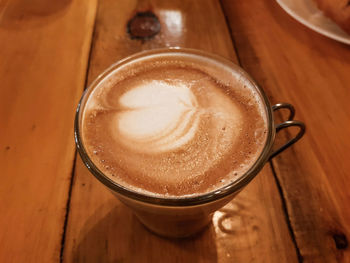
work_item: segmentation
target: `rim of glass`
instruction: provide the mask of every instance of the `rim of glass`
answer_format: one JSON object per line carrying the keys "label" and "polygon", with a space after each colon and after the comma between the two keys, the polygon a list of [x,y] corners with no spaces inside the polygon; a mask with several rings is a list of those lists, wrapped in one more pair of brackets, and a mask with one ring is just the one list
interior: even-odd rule
{"label": "rim of glass", "polygon": [[[265,93],[248,74],[240,67],[231,61],[223,57],[200,50],[184,48],[163,48],[161,49],[154,49],[140,52],[127,57],[113,64],[97,77],[88,87],[83,93],[76,110],[74,125],[74,135],[77,148],[83,162],[90,172],[101,182],[111,190],[122,195],[135,200],[151,204],[165,206],[187,206],[198,205],[211,202],[220,199],[238,191],[250,182],[258,173],[263,167],[269,158],[275,135],[273,115],[271,105]],[[135,59],[157,54],[167,54],[175,53],[179,54],[183,53],[198,56],[217,61],[226,65],[233,69],[252,84],[264,103],[264,109],[266,113],[268,133],[263,149],[256,161],[240,178],[220,188],[210,192],[193,196],[173,197],[161,197],[137,192],[117,183],[102,173],[90,158],[84,146],[80,132],[81,119],[85,104],[91,93],[98,84],[113,71],[117,68],[130,62]]]}

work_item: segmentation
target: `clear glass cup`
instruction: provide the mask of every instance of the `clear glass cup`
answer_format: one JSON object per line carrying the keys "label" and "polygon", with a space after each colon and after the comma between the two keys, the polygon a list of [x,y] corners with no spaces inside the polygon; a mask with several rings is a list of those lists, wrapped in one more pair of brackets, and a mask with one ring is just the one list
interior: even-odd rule
{"label": "clear glass cup", "polygon": [[[275,156],[293,144],[301,138],[305,131],[305,127],[304,123],[294,120],[294,107],[287,103],[282,103],[271,106],[270,102],[264,92],[245,71],[231,61],[218,56],[200,50],[173,48],[166,49],[158,49],[146,51],[130,56],[114,64],[100,75],[87,89],[82,96],[76,111],[75,126],[75,140],[78,151],[85,165],[96,178],[101,182],[123,203],[130,208],[141,222],[149,229],[153,232],[166,237],[186,237],[195,234],[206,226],[211,220],[212,214],[231,200],[254,178],[263,167],[267,161]],[[188,54],[203,57],[230,67],[230,68],[239,73],[241,77],[250,82],[256,90],[264,104],[268,129],[266,143],[260,155],[256,161],[243,176],[231,183],[214,191],[192,197],[187,196],[183,197],[158,197],[137,192],[115,182],[101,172],[93,162],[87,153],[85,149],[81,134],[82,114],[88,98],[94,88],[114,70],[138,58],[167,53]],[[279,131],[290,126],[297,126],[299,130],[295,137],[273,152],[272,148],[275,138],[275,134]],[[282,108],[288,109],[290,113],[287,120],[275,126],[273,112]]]}

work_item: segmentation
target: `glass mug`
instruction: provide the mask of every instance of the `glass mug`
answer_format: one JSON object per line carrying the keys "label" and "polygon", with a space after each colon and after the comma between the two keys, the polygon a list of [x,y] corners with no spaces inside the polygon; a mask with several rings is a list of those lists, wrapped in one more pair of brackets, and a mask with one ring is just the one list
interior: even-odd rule
{"label": "glass mug", "polygon": [[[210,54],[203,51],[189,49],[172,48],[168,49],[158,49],[146,51],[130,56],[120,61],[113,65],[105,71],[93,82],[83,94],[76,111],[75,124],[74,130],[77,149],[85,165],[96,178],[111,190],[112,193],[123,203],[130,208],[141,222],[149,229],[153,232],[162,236],[171,237],[186,237],[194,234],[198,232],[210,223],[213,213],[225,205],[237,195],[258,173],[262,169],[266,162],[299,140],[303,135],[305,131],[305,127],[304,123],[294,120],[294,107],[287,103],[282,103],[271,106],[270,102],[264,92],[243,69],[232,62],[216,55]],[[169,53],[186,54],[198,56],[222,63],[224,65],[228,66],[236,72],[243,78],[251,83],[261,98],[266,112],[267,126],[267,138],[263,149],[260,155],[254,164],[249,168],[247,172],[235,181],[225,186],[208,193],[198,195],[191,197],[187,196],[181,197],[158,197],[134,191],[113,181],[101,172],[89,157],[85,149],[81,134],[82,114],[88,98],[94,88],[114,70],[136,59],[154,55],[169,54]],[[279,131],[290,126],[297,126],[299,130],[295,137],[276,150],[272,151],[275,135]],[[273,112],[282,108],[289,109],[289,115],[288,120],[276,125],[274,123]]]}

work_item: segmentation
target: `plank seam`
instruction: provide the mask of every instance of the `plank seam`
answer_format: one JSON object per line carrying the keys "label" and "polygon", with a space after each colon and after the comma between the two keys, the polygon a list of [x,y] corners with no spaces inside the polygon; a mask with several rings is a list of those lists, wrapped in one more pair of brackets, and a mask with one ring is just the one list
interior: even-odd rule
{"label": "plank seam", "polygon": [[65,243],[67,226],[68,222],[68,218],[70,209],[70,204],[72,191],[74,178],[76,165],[77,156],[77,152],[75,149],[73,165],[71,174],[71,178],[68,193],[68,197],[66,205],[65,218],[64,220],[63,231],[61,242],[60,259],[60,263],[64,262],[63,261],[63,257],[64,247]]}
{"label": "plank seam", "polygon": [[89,52],[87,65],[86,72],[84,87],[84,92],[88,87],[88,83],[91,63],[92,53],[94,49],[95,44],[94,38],[95,40],[96,30],[96,23],[98,11],[99,5],[98,5],[96,10],[94,22],[92,35],[91,39],[91,43]]}
{"label": "plank seam", "polygon": [[225,19],[226,25],[228,27],[231,40],[233,45],[234,51],[236,54],[238,65],[240,65],[242,68],[242,64],[241,61],[237,47],[235,39],[233,35],[232,29],[230,25],[229,20],[224,9],[224,7],[222,1],[223,0],[219,0],[219,4],[221,8],[221,10],[223,14]]}
{"label": "plank seam", "polygon": [[[77,152],[75,149],[74,160],[71,175],[70,184],[68,193],[68,197],[66,205],[66,210],[64,223],[63,228],[63,232],[61,242],[60,259],[60,263],[64,262],[63,261],[63,257],[66,238],[66,232],[68,223],[68,219],[70,210],[71,197],[72,193],[74,179],[75,175],[77,156]],[[88,83],[88,79],[90,68],[92,53],[94,45],[94,40],[96,32],[96,23],[98,10],[96,10],[94,22],[93,26],[93,30],[91,38],[90,47],[87,64],[84,85],[84,91],[86,90]]]}
{"label": "plank seam", "polygon": [[298,260],[299,263],[303,262],[303,258],[301,254],[300,250],[298,246],[295,234],[293,229],[288,210],[286,200],[280,181],[278,177],[272,161],[269,161],[269,162],[272,172],[274,178],[279,192],[280,194],[282,204],[282,208],[290,235],[295,248]]}

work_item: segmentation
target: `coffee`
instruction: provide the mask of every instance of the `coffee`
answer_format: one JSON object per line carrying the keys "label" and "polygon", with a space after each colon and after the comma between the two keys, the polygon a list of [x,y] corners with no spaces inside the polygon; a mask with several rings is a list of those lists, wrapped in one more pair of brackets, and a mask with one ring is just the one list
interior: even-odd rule
{"label": "coffee", "polygon": [[256,161],[266,142],[267,127],[266,114],[260,97],[252,84],[231,68],[212,59],[179,52],[159,54],[138,58],[115,69],[97,85],[88,98],[82,117],[82,137],[87,153],[98,169],[115,182],[129,189],[146,194],[166,197],[189,196],[206,193],[224,186],[240,178]]}

